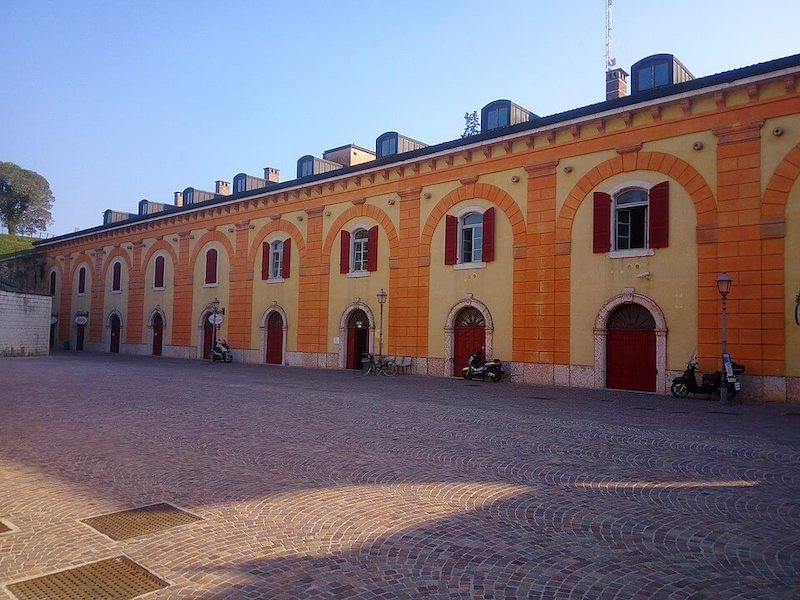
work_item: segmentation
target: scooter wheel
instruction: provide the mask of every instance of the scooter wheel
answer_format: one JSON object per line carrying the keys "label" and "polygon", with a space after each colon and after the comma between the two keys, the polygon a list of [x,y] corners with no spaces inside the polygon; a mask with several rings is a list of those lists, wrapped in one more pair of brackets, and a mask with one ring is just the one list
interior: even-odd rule
{"label": "scooter wheel", "polygon": [[469,371],[465,371],[463,374],[463,378],[466,380],[471,380],[472,378],[472,376],[470,372]]}
{"label": "scooter wheel", "polygon": [[495,383],[499,383],[501,379],[501,375],[495,374],[492,377],[492,381]]}
{"label": "scooter wheel", "polygon": [[679,398],[684,398],[688,396],[689,392],[687,387],[684,382],[674,382],[671,386],[671,392],[674,397]]}

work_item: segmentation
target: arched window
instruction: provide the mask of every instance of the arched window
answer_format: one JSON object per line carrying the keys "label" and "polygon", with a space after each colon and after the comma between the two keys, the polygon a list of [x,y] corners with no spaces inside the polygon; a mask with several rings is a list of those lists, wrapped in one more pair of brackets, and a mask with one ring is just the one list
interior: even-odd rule
{"label": "arched window", "polygon": [[280,280],[289,278],[290,274],[291,248],[291,239],[287,238],[283,240],[278,240],[271,242],[263,242],[262,247],[262,280]]}
{"label": "arched window", "polygon": [[80,295],[85,294],[86,282],[86,268],[82,266],[79,270],[78,277],[78,294]]}
{"label": "arched window", "polygon": [[157,289],[164,289],[165,256],[158,255],[155,260],[154,271],[154,276],[153,287]]}
{"label": "arched window", "polygon": [[351,272],[355,272],[366,271],[368,255],[368,231],[364,229],[360,229],[355,232],[353,236],[352,253],[352,261]]}
{"label": "arched window", "polygon": [[50,274],[50,280],[49,285],[50,295],[53,296],[56,294],[56,273],[57,272],[53,271]]}
{"label": "arched window", "polygon": [[112,291],[121,291],[121,280],[122,270],[121,263],[118,261],[113,264],[112,271],[113,269]]}
{"label": "arched window", "polygon": [[481,214],[475,213],[470,213],[461,218],[460,253],[460,262],[467,263],[482,262],[483,235],[483,219]]}
{"label": "arched window", "polygon": [[613,195],[602,192],[594,192],[594,218],[593,247],[595,254],[611,251],[642,250],[667,247],[669,240],[669,183],[665,181],[650,188],[634,187],[624,188]]}
{"label": "arched window", "polygon": [[207,251],[206,255],[205,284],[217,284],[217,260],[218,254],[217,250],[212,248]]}
{"label": "arched window", "polygon": [[281,240],[273,242],[271,251],[270,266],[270,278],[277,278],[282,277],[283,269],[284,242]]}

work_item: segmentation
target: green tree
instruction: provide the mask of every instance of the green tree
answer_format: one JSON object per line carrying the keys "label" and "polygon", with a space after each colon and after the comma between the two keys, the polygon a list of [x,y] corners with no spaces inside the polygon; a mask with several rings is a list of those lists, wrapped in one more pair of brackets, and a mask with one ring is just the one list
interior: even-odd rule
{"label": "green tree", "polygon": [[0,162],[0,220],[8,229],[8,234],[31,234],[43,230],[52,222],[51,211],[54,198],[47,180],[36,172],[24,169],[13,163],[7,162]]}

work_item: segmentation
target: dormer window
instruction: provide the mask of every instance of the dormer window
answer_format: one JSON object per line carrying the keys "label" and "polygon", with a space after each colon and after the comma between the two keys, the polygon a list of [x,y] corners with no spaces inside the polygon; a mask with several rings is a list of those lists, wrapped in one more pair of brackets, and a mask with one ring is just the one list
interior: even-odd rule
{"label": "dormer window", "polygon": [[194,203],[194,190],[191,188],[186,188],[183,193],[183,197],[184,205],[190,205]]}
{"label": "dormer window", "polygon": [[379,156],[381,157],[393,155],[397,154],[397,137],[388,137],[381,140],[379,151]]}
{"label": "dormer window", "polygon": [[234,194],[243,192],[247,191],[247,176],[243,174],[238,174],[240,175],[235,176],[233,182],[233,192]]}
{"label": "dormer window", "polygon": [[314,162],[313,157],[305,157],[298,162],[298,178],[300,178],[312,175],[313,173]]}
{"label": "dormer window", "polygon": [[656,54],[644,58],[633,64],[631,68],[631,81],[633,94],[695,79],[690,71],[672,54]]}
{"label": "dormer window", "polygon": [[509,106],[505,104],[501,104],[499,105],[495,105],[486,112],[486,129],[495,129],[501,127],[505,127],[509,125]]}
{"label": "dormer window", "polygon": [[638,86],[637,91],[641,91],[667,85],[671,83],[669,70],[671,65],[665,60],[640,67],[638,71]]}

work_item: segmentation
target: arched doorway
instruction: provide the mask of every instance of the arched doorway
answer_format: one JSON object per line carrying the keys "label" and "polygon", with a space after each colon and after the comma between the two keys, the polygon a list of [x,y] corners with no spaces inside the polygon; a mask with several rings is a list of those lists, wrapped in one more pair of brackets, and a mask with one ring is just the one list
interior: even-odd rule
{"label": "arched doorway", "polygon": [[607,321],[606,358],[606,388],[645,391],[656,391],[656,380],[658,372],[656,364],[656,322],[652,314],[642,305],[632,302],[619,305],[609,316]]}
{"label": "arched doorway", "polygon": [[120,336],[121,324],[119,316],[115,313],[110,316],[110,352],[114,353],[118,353],[120,348]]}
{"label": "arched doorway", "polygon": [[76,351],[83,351],[84,349],[85,330],[86,324],[76,324]]}
{"label": "arched doorway", "polygon": [[163,340],[163,330],[164,326],[163,319],[160,313],[155,313],[152,320],[153,337],[152,352],[153,356],[162,356]]}
{"label": "arched doorway", "polygon": [[270,315],[267,323],[266,356],[266,363],[271,364],[283,364],[283,333],[284,323],[281,314],[277,311],[273,311]]}
{"label": "arched doorway", "polygon": [[204,318],[203,323],[203,352],[202,357],[205,359],[210,359],[213,341],[214,331],[214,326],[211,322],[210,319],[213,313],[209,312]]}
{"label": "arched doorway", "polygon": [[462,370],[467,364],[471,355],[476,351],[480,351],[482,355],[485,354],[486,338],[486,324],[483,314],[475,307],[469,306],[460,310],[456,316],[454,326],[453,371],[453,376],[462,376]]}
{"label": "arched doorway", "polygon": [[369,320],[366,313],[360,309],[356,309],[351,312],[348,319],[347,328],[347,343],[346,368],[351,369],[361,369],[362,365],[361,360],[363,354],[368,352],[369,347],[368,342]]}

